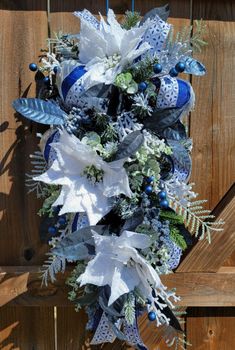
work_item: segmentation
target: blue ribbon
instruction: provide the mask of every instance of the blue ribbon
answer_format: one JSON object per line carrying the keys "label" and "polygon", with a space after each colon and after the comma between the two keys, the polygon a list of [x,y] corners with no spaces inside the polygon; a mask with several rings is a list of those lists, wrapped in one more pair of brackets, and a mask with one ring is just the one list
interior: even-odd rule
{"label": "blue ribbon", "polygon": [[177,80],[179,88],[178,99],[177,97],[176,107],[180,108],[182,107],[189,101],[190,97],[190,89],[188,83],[182,80]]}
{"label": "blue ribbon", "polygon": [[62,94],[64,99],[65,100],[68,93],[70,89],[74,84],[78,80],[86,73],[86,69],[85,71],[84,66],[77,66],[63,81],[61,87]]}

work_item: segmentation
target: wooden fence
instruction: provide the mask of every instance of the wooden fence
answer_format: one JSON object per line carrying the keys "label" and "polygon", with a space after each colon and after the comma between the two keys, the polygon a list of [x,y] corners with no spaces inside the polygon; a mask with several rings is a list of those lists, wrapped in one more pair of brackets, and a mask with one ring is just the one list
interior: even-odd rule
{"label": "wooden fence", "polygon": [[[26,350],[80,350],[91,349],[84,333],[85,317],[83,313],[75,313],[66,300],[66,293],[62,277],[52,286],[41,289],[37,272],[44,259],[47,246],[41,243],[38,231],[40,220],[36,214],[41,204],[32,195],[27,195],[25,184],[25,174],[30,168],[29,156],[36,148],[37,141],[35,137],[36,127],[24,121],[17,119],[11,106],[12,100],[21,96],[36,96],[34,74],[28,70],[28,64],[36,60],[42,48],[46,47],[46,38],[59,30],[66,32],[75,33],[79,27],[78,20],[70,13],[85,7],[94,13],[105,12],[105,0],[95,0],[0,0],[0,141],[1,167],[0,208],[1,212],[0,247],[0,279],[17,275],[23,272],[29,272],[29,291],[0,309],[0,349],[5,350],[15,349]],[[196,191],[204,198],[208,198],[208,207],[213,208],[231,187],[235,177],[235,78],[235,2],[231,0],[169,0],[171,11],[171,21],[177,29],[186,24],[193,24],[195,20],[203,18],[208,26],[207,38],[208,45],[199,56],[208,68],[208,74],[202,78],[191,77],[191,81],[197,97],[196,107],[189,119],[189,130],[194,142],[192,181],[196,182]],[[197,244],[182,263],[175,274],[164,278],[165,283],[170,286],[176,286],[179,294],[183,296],[181,305],[185,307],[190,306],[186,320],[187,340],[192,343],[191,350],[233,350],[235,345],[235,300],[235,222],[232,217],[235,208],[233,186],[217,210],[217,214],[223,216],[227,221],[224,233],[215,237],[211,246],[204,242]],[[135,0],[135,9],[143,13],[156,6],[166,4],[161,0]],[[110,0],[108,5],[120,14],[131,8],[131,0]],[[157,338],[158,334],[145,327],[143,334],[152,341]],[[118,342],[104,349],[128,349]],[[167,349],[162,343],[153,349]],[[12,290],[10,294],[17,294],[18,290]]]}

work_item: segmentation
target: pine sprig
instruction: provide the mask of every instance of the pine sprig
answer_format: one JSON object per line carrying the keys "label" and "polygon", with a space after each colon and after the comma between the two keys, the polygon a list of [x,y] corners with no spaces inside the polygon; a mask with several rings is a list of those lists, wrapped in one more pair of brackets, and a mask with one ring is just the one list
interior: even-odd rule
{"label": "pine sprig", "polygon": [[124,20],[122,24],[122,27],[127,30],[131,29],[133,27],[139,22],[141,18],[139,13],[138,12],[126,11],[125,14]]}
{"label": "pine sprig", "polygon": [[135,320],[135,298],[132,292],[127,295],[127,298],[124,305],[124,309],[123,307],[125,318],[126,320],[129,325],[133,325]]}
{"label": "pine sprig", "polygon": [[199,200],[190,202],[187,206],[181,203],[176,197],[170,196],[170,207],[179,214],[183,216],[184,220],[185,227],[193,234],[201,240],[206,236],[209,243],[211,242],[211,232],[220,232],[224,229],[221,227],[224,223],[223,220],[213,221],[215,217],[211,215],[209,210],[204,210],[203,205],[207,200]]}

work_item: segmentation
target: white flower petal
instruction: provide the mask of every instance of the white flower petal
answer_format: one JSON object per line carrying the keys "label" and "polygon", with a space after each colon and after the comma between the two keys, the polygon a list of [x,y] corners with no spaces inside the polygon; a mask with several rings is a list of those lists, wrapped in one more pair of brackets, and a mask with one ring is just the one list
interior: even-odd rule
{"label": "white flower petal", "polygon": [[82,286],[86,284],[93,284],[99,286],[111,285],[112,281],[112,273],[109,272],[115,269],[115,263],[112,263],[112,261],[108,261],[108,263],[105,263],[104,256],[100,253],[98,253],[95,257],[95,258],[90,261],[89,262],[84,273],[78,277],[77,281]]}
{"label": "white flower petal", "polygon": [[111,290],[111,294],[108,302],[108,306],[109,306],[117,300],[122,295],[134,290],[135,287],[138,286],[139,282],[139,277],[134,268],[130,268],[126,266],[123,265],[122,269],[119,268],[121,267],[115,267],[114,272],[112,277]]}
{"label": "white flower petal", "polygon": [[125,231],[127,230],[123,231],[121,236],[119,237],[118,238],[118,244],[125,246],[127,246],[139,249],[144,249],[150,246],[150,238],[146,234],[142,234],[130,231]]}

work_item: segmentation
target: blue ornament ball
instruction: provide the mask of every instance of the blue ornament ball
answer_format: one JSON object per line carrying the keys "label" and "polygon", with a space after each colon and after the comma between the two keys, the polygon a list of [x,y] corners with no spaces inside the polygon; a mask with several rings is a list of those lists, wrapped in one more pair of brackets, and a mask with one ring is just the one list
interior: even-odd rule
{"label": "blue ornament ball", "polygon": [[156,319],[156,313],[154,311],[150,311],[148,314],[148,319],[151,321],[155,321]]}
{"label": "blue ornament ball", "polygon": [[161,208],[166,209],[169,207],[169,203],[167,199],[163,199],[162,201],[161,199],[159,203]]}
{"label": "blue ornament ball", "polygon": [[145,187],[145,193],[147,194],[151,194],[153,190],[153,187],[150,185],[149,185]]}
{"label": "blue ornament ball", "polygon": [[172,68],[169,73],[170,76],[173,77],[177,77],[178,75],[178,71],[174,68]]}
{"label": "blue ornament ball", "polygon": [[36,72],[38,68],[36,63],[31,63],[30,62],[29,67],[30,70],[35,72],[35,70]]}
{"label": "blue ornament ball", "polygon": [[61,216],[60,218],[59,216],[58,223],[60,226],[64,226],[66,223],[67,222],[65,217],[63,216]]}
{"label": "blue ornament ball", "polygon": [[55,74],[58,72],[58,66],[54,66],[53,70]]}
{"label": "blue ornament ball", "polygon": [[178,62],[175,67],[175,68],[178,73],[182,73],[185,69],[185,63],[183,62]]}
{"label": "blue ornament ball", "polygon": [[147,87],[148,86],[146,82],[143,82],[139,83],[138,87],[139,91],[145,91]]}
{"label": "blue ornament ball", "polygon": [[167,195],[165,191],[160,191],[158,194],[159,199],[162,200],[166,199]]}
{"label": "blue ornament ball", "polygon": [[153,70],[155,74],[157,74],[161,73],[162,69],[162,65],[158,63],[157,63],[153,66]]}
{"label": "blue ornament ball", "polygon": [[50,84],[50,80],[49,76],[47,76],[43,78],[43,82],[45,85],[49,85]]}
{"label": "blue ornament ball", "polygon": [[50,226],[48,229],[48,233],[52,235],[55,235],[57,232],[57,228],[54,226]]}
{"label": "blue ornament ball", "polygon": [[151,177],[147,177],[146,180],[147,183],[152,183],[155,179],[155,177],[153,176],[149,176]]}

